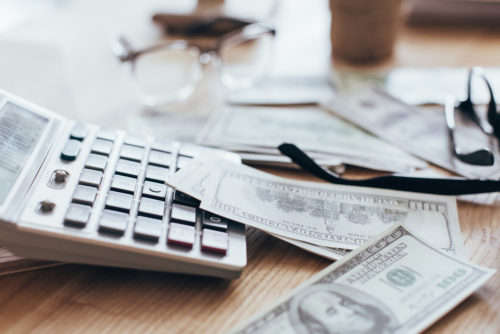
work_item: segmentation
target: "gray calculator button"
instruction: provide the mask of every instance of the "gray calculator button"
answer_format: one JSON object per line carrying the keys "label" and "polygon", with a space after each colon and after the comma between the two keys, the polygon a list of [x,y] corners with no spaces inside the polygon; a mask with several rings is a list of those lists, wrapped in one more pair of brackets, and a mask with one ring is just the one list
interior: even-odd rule
{"label": "gray calculator button", "polygon": [[70,204],[65,216],[64,225],[71,225],[79,227],[84,227],[88,223],[90,215],[91,209],[89,206],[78,204]]}
{"label": "gray calculator button", "polygon": [[157,165],[158,166],[169,167],[171,163],[172,158],[172,154],[167,152],[152,149],[150,153],[149,158],[149,164]]}
{"label": "gray calculator button", "polygon": [[114,143],[110,140],[97,138],[92,145],[91,150],[91,152],[108,156],[111,154],[113,147]]}
{"label": "gray calculator button", "polygon": [[137,180],[136,178],[120,175],[114,175],[113,180],[111,185],[111,189],[117,191],[124,192],[132,194],[134,193],[136,188]]}
{"label": "gray calculator button", "polygon": [[222,231],[227,231],[228,227],[228,224],[226,219],[206,211],[204,211],[202,225],[203,223],[203,228],[207,228]]}
{"label": "gray calculator button", "polygon": [[88,127],[84,124],[80,123],[77,123],[73,128],[71,131],[70,136],[71,139],[80,140],[78,141],[83,141],[86,137],[89,131]]}
{"label": "gray calculator button", "polygon": [[158,140],[154,142],[153,141],[152,148],[160,151],[171,152],[169,153],[173,152],[174,147],[173,142],[165,140]]}
{"label": "gray calculator button", "polygon": [[81,142],[77,140],[73,139],[69,139],[66,143],[60,155],[60,159],[67,161],[72,161],[76,159],[80,151],[81,147]]}
{"label": "gray calculator button", "polygon": [[87,186],[83,185],[77,185],[75,191],[74,191],[72,200],[74,203],[78,203],[87,205],[92,206],[96,198],[97,193],[97,189],[94,187]]}
{"label": "gray calculator button", "polygon": [[167,168],[150,165],[148,165],[146,172],[146,180],[153,181],[161,182],[165,182],[168,178],[169,174],[169,169]]}
{"label": "gray calculator button", "polygon": [[183,156],[178,156],[177,165],[177,169],[180,169],[184,167],[190,162],[191,162],[192,158],[191,157]]}
{"label": "gray calculator button", "polygon": [[200,201],[192,197],[181,192],[176,190],[174,193],[173,202],[176,203],[183,204],[191,206],[199,206],[200,202]]}
{"label": "gray calculator button", "polygon": [[220,231],[204,228],[202,232],[201,245],[202,250],[205,251],[213,252],[226,255],[228,246],[228,236],[227,232]]}
{"label": "gray calculator button", "polygon": [[122,158],[135,161],[141,161],[143,157],[145,149],[142,147],[126,144],[124,144],[121,149],[120,156]]}
{"label": "gray calculator button", "polygon": [[85,185],[92,186],[98,188],[99,188],[102,179],[103,173],[99,171],[85,168],[82,172],[80,176],[79,183]]}
{"label": "gray calculator button", "polygon": [[124,139],[124,143],[136,146],[145,147],[147,143],[147,138],[145,137],[134,135],[127,135]]}
{"label": "gray calculator button", "polygon": [[104,128],[99,130],[96,137],[98,138],[110,140],[108,141],[115,141],[117,136],[117,135],[116,131],[111,129],[106,129]]}
{"label": "gray calculator button", "polygon": [[112,191],[110,191],[106,200],[106,208],[109,209],[125,212],[129,212],[132,206],[133,199],[133,195],[118,192]]}
{"label": "gray calculator button", "polygon": [[161,219],[163,216],[165,203],[162,201],[149,198],[145,197],[143,197],[140,202],[139,209],[139,215],[141,215],[158,218]]}
{"label": "gray calculator button", "polygon": [[162,221],[158,219],[148,218],[149,217],[144,217],[138,216],[134,228],[134,237],[138,238],[151,240],[158,241],[161,235],[162,229]]}
{"label": "gray calculator button", "polygon": [[195,240],[195,228],[196,227],[182,224],[172,223],[169,226],[167,240],[168,244],[180,245],[185,247],[192,248],[194,244]]}
{"label": "gray calculator button", "polygon": [[104,210],[102,215],[99,221],[99,231],[102,232],[115,233],[113,234],[123,235],[127,227],[128,215],[123,213],[105,210]]}
{"label": "gray calculator button", "polygon": [[123,159],[119,159],[116,166],[116,170],[115,172],[122,175],[136,177],[140,174],[141,170],[141,164],[137,162],[132,161]]}
{"label": "gray calculator button", "polygon": [[88,168],[100,171],[104,171],[108,161],[107,157],[100,155],[90,153],[85,164],[85,167]]}
{"label": "gray calculator button", "polygon": [[171,216],[171,221],[176,222],[191,224],[196,224],[197,209],[193,207],[188,206],[174,203],[173,205],[172,203]]}
{"label": "gray calculator button", "polygon": [[163,200],[166,198],[167,186],[161,183],[153,182],[149,181],[145,181],[142,192],[142,195],[145,196]]}

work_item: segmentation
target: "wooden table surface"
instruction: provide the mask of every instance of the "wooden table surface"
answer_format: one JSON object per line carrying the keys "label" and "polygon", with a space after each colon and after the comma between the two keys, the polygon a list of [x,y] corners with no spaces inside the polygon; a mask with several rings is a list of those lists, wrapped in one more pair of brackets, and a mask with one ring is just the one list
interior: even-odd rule
{"label": "wooden table surface", "polygon": [[[247,231],[248,264],[240,278],[233,281],[173,274],[70,264],[37,271],[0,277],[0,333],[108,333],[207,333],[224,332],[272,302],[330,264],[329,260],[308,253],[254,229]],[[400,66],[441,66],[500,65],[500,30],[481,28],[416,28],[402,27],[395,55],[390,64]],[[500,270],[500,205],[498,201],[488,205],[465,201],[458,201],[460,224],[469,260],[476,264]],[[473,295],[429,329],[428,333],[500,333],[500,280],[497,274]],[[280,172],[280,174],[309,180],[304,174],[292,172]]]}

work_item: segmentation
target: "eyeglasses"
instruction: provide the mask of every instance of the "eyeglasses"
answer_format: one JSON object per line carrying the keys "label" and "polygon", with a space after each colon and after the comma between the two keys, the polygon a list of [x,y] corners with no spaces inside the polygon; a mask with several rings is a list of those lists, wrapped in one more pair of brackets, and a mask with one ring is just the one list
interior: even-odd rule
{"label": "eyeglasses", "polygon": [[[476,123],[483,132],[490,136],[495,136],[500,140],[500,117],[497,111],[496,103],[494,98],[492,89],[490,83],[480,67],[475,67],[469,70],[467,85],[467,96],[466,100],[460,102],[456,108],[466,117]],[[462,151],[457,145],[455,139],[455,119],[454,115],[455,111],[455,100],[452,96],[448,96],[445,103],[445,110],[446,120],[450,142],[450,147],[453,153],[459,160],[468,164],[483,166],[491,166],[494,162],[494,156],[489,148],[483,148],[469,152]],[[478,87],[478,85],[473,85],[473,79],[480,79],[484,84],[489,95],[489,101],[487,105],[486,113],[482,112],[478,109],[478,104],[473,102],[474,95],[472,91],[472,87]]]}
{"label": "eyeglasses", "polygon": [[271,26],[263,23],[251,23],[232,31],[228,32],[217,38],[211,46],[201,46],[185,40],[175,40],[162,43],[136,51],[122,35],[114,41],[113,50],[122,63],[128,64],[136,85],[140,99],[145,106],[153,107],[184,100],[190,97],[195,90],[203,75],[203,66],[212,63],[218,71],[222,84],[229,89],[242,89],[251,87],[266,75],[271,57],[272,47],[275,31]]}

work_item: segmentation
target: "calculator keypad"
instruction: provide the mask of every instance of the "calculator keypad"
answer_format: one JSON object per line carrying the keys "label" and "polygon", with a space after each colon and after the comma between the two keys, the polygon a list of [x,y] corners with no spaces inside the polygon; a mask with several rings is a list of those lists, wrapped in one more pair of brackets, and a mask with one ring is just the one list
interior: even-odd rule
{"label": "calculator keypad", "polygon": [[[138,137],[125,137],[122,143],[117,143],[117,133],[112,130],[101,129],[92,142],[70,204],[65,217],[64,224],[69,227],[82,229],[88,226],[91,217],[96,216],[97,231],[104,237],[122,238],[128,236],[127,230],[130,229],[132,239],[156,246],[160,240],[164,240],[166,246],[186,250],[193,249],[195,244],[199,245],[197,249],[202,252],[223,255],[229,250],[228,220],[200,210],[198,200],[183,193],[170,188],[164,183],[171,174],[191,161],[192,157],[185,155],[176,155],[172,143],[167,141],[156,141],[149,147],[145,139]],[[76,125],[72,132],[70,141],[80,143],[89,137],[87,129],[81,125]],[[96,206],[96,200],[102,197],[101,204]],[[106,182],[105,173],[112,179]]]}

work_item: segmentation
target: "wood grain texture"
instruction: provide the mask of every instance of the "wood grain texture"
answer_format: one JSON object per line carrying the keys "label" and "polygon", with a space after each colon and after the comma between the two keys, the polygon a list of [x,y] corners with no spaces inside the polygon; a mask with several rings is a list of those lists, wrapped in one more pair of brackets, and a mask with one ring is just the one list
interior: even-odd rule
{"label": "wood grain texture", "polygon": [[[78,265],[68,265],[32,272],[0,277],[0,333],[222,333],[277,299],[328,265],[329,261],[301,250],[254,229],[248,229],[248,265],[239,279],[233,281],[173,274]],[[402,27],[394,57],[387,66],[443,66],[500,65],[500,34],[498,30],[482,28],[429,28]],[[492,196],[482,196],[474,200],[458,201],[460,224],[469,260],[477,264],[500,270],[500,203],[488,200]],[[497,273],[488,283],[429,329],[428,333],[500,333],[500,280]],[[271,172],[307,180],[313,179],[301,172]]]}

